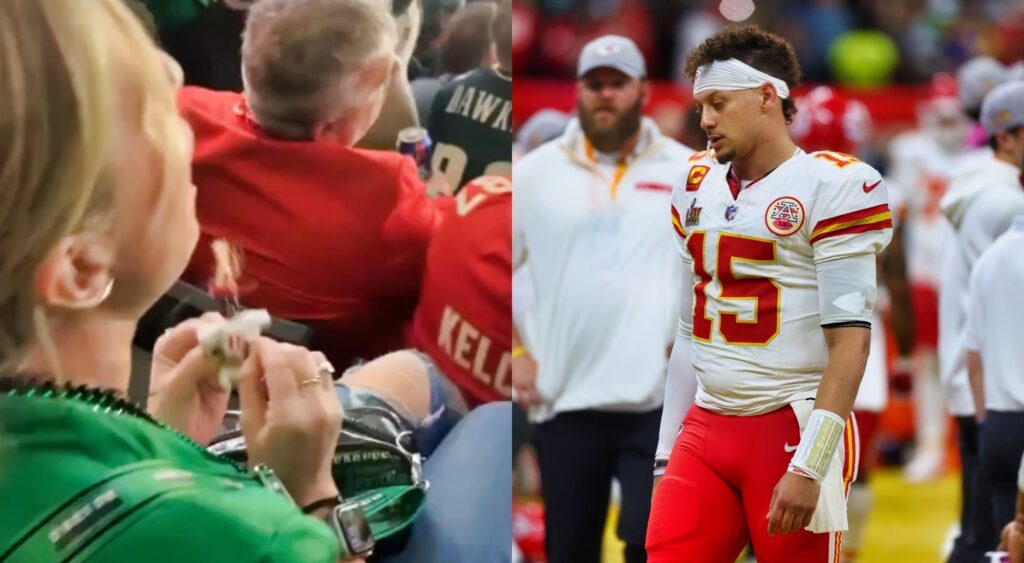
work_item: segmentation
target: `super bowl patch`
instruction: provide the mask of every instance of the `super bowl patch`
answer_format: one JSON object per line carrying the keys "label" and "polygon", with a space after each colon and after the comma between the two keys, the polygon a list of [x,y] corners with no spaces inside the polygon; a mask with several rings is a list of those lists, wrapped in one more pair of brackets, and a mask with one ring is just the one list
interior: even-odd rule
{"label": "super bowl patch", "polygon": [[698,224],[700,219],[701,207],[696,207],[696,200],[693,200],[690,206],[687,210],[685,224],[686,227],[694,226]]}
{"label": "super bowl patch", "polygon": [[688,175],[686,185],[686,192],[690,192],[697,191],[709,171],[709,167],[704,165],[694,165],[691,169]]}
{"label": "super bowl patch", "polygon": [[795,198],[788,196],[784,196],[773,201],[766,210],[765,221],[767,229],[778,236],[789,236],[799,231],[805,221],[805,211],[801,203]]}

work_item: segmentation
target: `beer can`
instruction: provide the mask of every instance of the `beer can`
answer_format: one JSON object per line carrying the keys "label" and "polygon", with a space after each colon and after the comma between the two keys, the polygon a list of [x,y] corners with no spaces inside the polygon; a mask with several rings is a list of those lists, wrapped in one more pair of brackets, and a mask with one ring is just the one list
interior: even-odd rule
{"label": "beer can", "polygon": [[398,133],[397,150],[402,154],[411,157],[416,163],[421,179],[426,180],[431,177],[431,164],[433,148],[433,144],[426,129],[421,127],[407,127]]}

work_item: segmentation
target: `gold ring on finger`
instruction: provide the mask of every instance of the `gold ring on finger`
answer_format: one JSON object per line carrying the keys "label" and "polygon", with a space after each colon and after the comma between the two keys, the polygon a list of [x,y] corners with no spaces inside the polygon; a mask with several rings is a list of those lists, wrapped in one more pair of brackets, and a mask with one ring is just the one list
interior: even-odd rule
{"label": "gold ring on finger", "polygon": [[321,356],[321,360],[318,364],[317,370],[319,374],[333,376],[336,372],[335,368],[331,362],[325,358]]}
{"label": "gold ring on finger", "polygon": [[319,378],[330,386],[333,381],[336,370],[329,360],[323,359],[318,366],[317,371]]}

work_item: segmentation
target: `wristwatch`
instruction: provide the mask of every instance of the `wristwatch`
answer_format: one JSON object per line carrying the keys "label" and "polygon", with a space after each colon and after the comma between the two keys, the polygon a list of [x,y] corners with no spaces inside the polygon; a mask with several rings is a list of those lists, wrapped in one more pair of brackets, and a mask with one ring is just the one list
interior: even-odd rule
{"label": "wristwatch", "polygon": [[330,509],[326,517],[326,521],[338,538],[342,548],[341,559],[369,557],[375,546],[375,540],[362,507],[358,501],[346,501],[339,498],[340,503]]}

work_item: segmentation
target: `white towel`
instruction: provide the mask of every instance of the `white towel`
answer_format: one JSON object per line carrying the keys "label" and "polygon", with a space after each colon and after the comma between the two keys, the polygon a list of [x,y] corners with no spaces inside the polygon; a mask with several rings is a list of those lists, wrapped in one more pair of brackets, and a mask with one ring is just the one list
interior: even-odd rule
{"label": "white towel", "polygon": [[[843,478],[843,468],[845,453],[844,439],[838,444],[831,463],[825,477],[821,483],[820,493],[815,511],[809,524],[805,529],[813,533],[842,532],[848,530],[847,507],[847,501]],[[798,420],[802,437],[811,412],[814,406],[814,401],[808,400],[801,400],[790,403]]]}
{"label": "white towel", "polygon": [[[240,336],[250,343],[260,336],[261,331],[271,325],[271,317],[265,309],[247,309],[220,323],[204,326],[200,328],[197,335],[200,344],[208,356],[224,358],[228,355],[230,337]],[[237,385],[240,376],[239,365],[222,362],[218,374],[220,384],[223,389],[228,390]]]}

